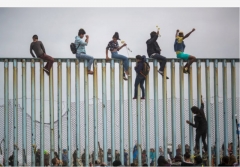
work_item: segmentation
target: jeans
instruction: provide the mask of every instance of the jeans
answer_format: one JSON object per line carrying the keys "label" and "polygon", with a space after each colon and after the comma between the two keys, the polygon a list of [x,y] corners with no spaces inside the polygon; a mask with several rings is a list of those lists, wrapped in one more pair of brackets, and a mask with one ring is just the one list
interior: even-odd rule
{"label": "jeans", "polygon": [[88,70],[91,70],[91,66],[93,62],[94,58],[93,60],[93,57],[88,55],[84,53],[78,53],[80,54],[76,54],[76,58],[80,60],[82,59],[85,60],[85,59],[88,60],[88,66],[87,64]]}
{"label": "jeans", "polygon": [[145,78],[146,77],[144,77],[139,74],[138,74],[135,80],[135,84],[134,87],[135,85],[135,90],[134,97],[137,97],[138,91],[138,86],[140,83],[140,87],[142,91],[142,97],[145,97],[145,93],[144,95],[145,92],[143,84],[144,84]]}
{"label": "jeans", "polygon": [[151,56],[151,58],[159,60],[161,60],[161,62],[159,62],[160,66],[159,71],[164,71],[164,70],[166,63],[166,57],[163,56],[157,53],[155,55]]}
{"label": "jeans", "polygon": [[129,62],[127,57],[122,55],[118,54],[118,52],[112,52],[112,58],[119,59],[123,61],[123,69],[126,71],[128,71],[129,66]]}
{"label": "jeans", "polygon": [[49,72],[52,67],[54,60],[52,57],[44,53],[42,56],[38,56],[38,58],[40,58],[44,60],[47,60],[47,63],[44,68],[48,70]]}
{"label": "jeans", "polygon": [[202,137],[202,141],[204,146],[204,150],[207,151],[207,145],[205,139],[206,141],[207,131],[207,130],[203,131],[199,131],[201,132],[196,131],[196,139],[195,137],[196,149],[200,150],[199,149],[199,141],[200,137]]}

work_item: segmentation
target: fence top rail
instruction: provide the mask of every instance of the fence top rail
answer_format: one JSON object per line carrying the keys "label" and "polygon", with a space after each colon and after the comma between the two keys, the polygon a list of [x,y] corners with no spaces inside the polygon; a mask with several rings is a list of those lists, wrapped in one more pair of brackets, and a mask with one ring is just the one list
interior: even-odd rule
{"label": "fence top rail", "polygon": [[[209,60],[209,62],[214,62],[216,59],[219,62],[224,62],[222,61],[226,60],[226,62],[231,62],[233,59],[235,62],[239,62],[239,58],[197,58],[196,61],[199,60],[202,62],[206,62],[204,61]],[[36,62],[40,62],[41,59],[37,58],[6,58],[2,57],[1,59],[0,57],[0,62],[6,62],[4,61],[13,62],[13,60],[16,60],[18,62],[22,62],[24,59],[27,62],[31,62],[33,59]],[[78,59],[74,58],[54,58],[54,61],[57,62],[60,60],[62,62],[67,62],[68,59],[71,62],[76,62],[76,60],[78,60],[79,61]],[[173,59],[176,62],[180,62],[181,60],[182,59],[174,58],[167,58],[167,62],[171,62]],[[96,62],[100,62],[99,63],[107,59],[103,58],[95,58],[93,59],[98,61]],[[127,59],[131,60],[133,62],[137,61],[136,60],[135,58],[131,57]],[[153,62],[154,59],[150,58],[147,58],[149,62]],[[118,59],[114,59],[115,62],[119,62],[119,60]],[[105,62],[109,63],[112,61],[107,61]],[[80,60],[80,61],[81,62],[85,61],[84,60]],[[185,60],[182,61],[186,62]]]}

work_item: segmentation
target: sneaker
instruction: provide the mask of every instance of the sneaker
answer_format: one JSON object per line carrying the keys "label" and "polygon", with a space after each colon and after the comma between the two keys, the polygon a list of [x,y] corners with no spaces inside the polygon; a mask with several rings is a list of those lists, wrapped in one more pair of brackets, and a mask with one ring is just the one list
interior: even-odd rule
{"label": "sneaker", "polygon": [[[163,76],[164,76],[163,71],[158,70],[159,74]],[[168,79],[170,78],[166,76],[166,79]]]}
{"label": "sneaker", "polygon": [[44,71],[49,73],[49,70],[44,67],[43,69]]}
{"label": "sneaker", "polygon": [[94,72],[89,70],[88,73],[88,74],[93,75]]}
{"label": "sneaker", "polygon": [[50,76],[50,72],[46,71],[44,72],[49,76]]}
{"label": "sneaker", "polygon": [[133,97],[133,99],[137,99],[137,97]]}
{"label": "sneaker", "polygon": [[183,68],[183,73],[186,73],[190,70],[186,67]]}
{"label": "sneaker", "polygon": [[123,78],[124,80],[128,80],[128,78],[124,76]]}

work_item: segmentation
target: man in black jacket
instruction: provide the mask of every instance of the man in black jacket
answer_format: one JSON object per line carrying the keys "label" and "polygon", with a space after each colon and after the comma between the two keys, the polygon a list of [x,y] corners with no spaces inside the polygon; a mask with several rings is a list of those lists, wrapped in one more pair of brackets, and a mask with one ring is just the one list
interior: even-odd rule
{"label": "man in black jacket", "polygon": [[[160,60],[159,65],[160,63],[160,67],[158,71],[163,77],[163,73],[166,63],[166,57],[162,56],[161,54],[161,50],[157,42],[158,37],[159,33],[159,29],[157,32],[154,31],[150,33],[151,38],[150,39],[146,41],[147,47],[147,51],[149,58],[151,58],[155,59]],[[165,78],[169,79],[168,77]]]}
{"label": "man in black jacket", "polygon": [[195,140],[196,144],[195,149],[199,150],[199,141],[200,137],[202,137],[202,141],[204,145],[204,149],[206,153],[207,151],[207,145],[205,139],[206,141],[207,131],[207,121],[203,110],[204,108],[204,104],[202,100],[202,95],[201,98],[201,108],[199,109],[198,107],[194,106],[191,108],[193,114],[197,114],[196,115],[194,118],[195,124],[192,123],[187,120],[186,122],[190,125],[194,127],[195,129],[196,127],[196,136]]}

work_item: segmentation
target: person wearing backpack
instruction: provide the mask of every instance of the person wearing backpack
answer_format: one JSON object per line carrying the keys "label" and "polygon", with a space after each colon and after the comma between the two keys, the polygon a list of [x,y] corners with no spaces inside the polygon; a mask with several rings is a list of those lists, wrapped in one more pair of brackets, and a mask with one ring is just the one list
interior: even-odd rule
{"label": "person wearing backpack", "polygon": [[134,83],[135,88],[134,95],[133,99],[137,99],[138,90],[138,86],[140,83],[140,87],[142,91],[142,95],[141,99],[145,99],[145,96],[144,92],[145,94],[144,86],[143,86],[146,76],[147,75],[148,75],[149,70],[149,66],[146,61],[144,61],[146,57],[144,55],[143,57],[139,55],[137,55],[136,58],[136,63],[135,70],[137,74],[135,81],[135,85]]}
{"label": "person wearing backpack", "polygon": [[91,71],[91,67],[94,59],[93,58],[93,57],[86,54],[85,45],[86,47],[89,41],[89,37],[90,36],[86,35],[86,38],[84,42],[83,38],[86,33],[84,29],[80,29],[78,33],[78,36],[75,37],[75,41],[76,53],[75,50],[73,52],[71,45],[72,47],[72,43],[70,46],[73,53],[75,52],[76,54],[76,58],[80,60],[82,59],[84,60],[88,60],[88,66],[87,64],[88,70],[88,74],[93,74],[93,71]]}

